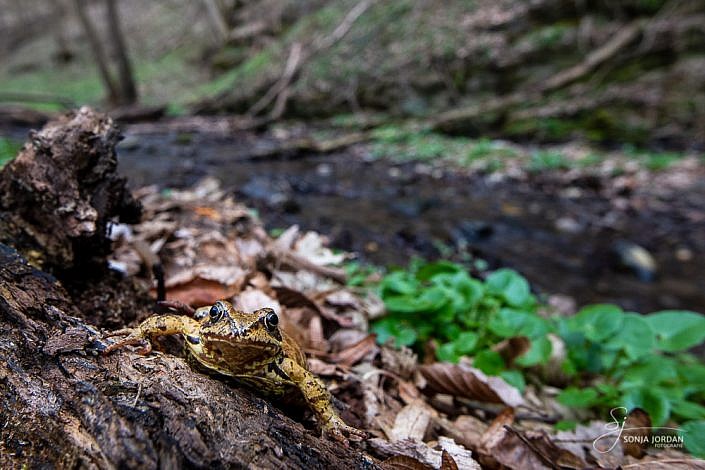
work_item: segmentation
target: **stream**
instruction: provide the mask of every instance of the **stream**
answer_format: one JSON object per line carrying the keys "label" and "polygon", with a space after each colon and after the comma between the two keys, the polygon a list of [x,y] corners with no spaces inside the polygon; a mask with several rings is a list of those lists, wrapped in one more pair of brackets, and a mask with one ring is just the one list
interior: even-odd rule
{"label": "stream", "polygon": [[[588,187],[569,190],[554,186],[551,180],[523,181],[498,180],[487,176],[462,174],[411,162],[402,164],[368,158],[362,146],[327,155],[298,155],[294,158],[250,160],[253,150],[273,145],[268,137],[249,132],[237,132],[226,137],[207,133],[179,134],[172,132],[131,132],[129,127],[118,152],[120,169],[134,187],[150,184],[179,188],[187,186],[208,175],[221,179],[224,189],[233,192],[238,200],[256,209],[268,229],[285,228],[295,223],[305,230],[316,230],[329,236],[333,247],[358,252],[362,260],[381,265],[405,265],[413,255],[430,259],[461,254],[485,260],[491,269],[506,266],[520,271],[541,293],[569,295],[580,305],[599,302],[615,302],[625,309],[643,312],[679,308],[705,311],[705,266],[697,260],[705,251],[705,232],[702,221],[684,223],[684,212],[705,214],[703,185],[675,199],[635,213],[615,214],[610,201]],[[621,265],[616,247],[625,241],[645,247],[657,262],[656,277],[648,283]]]}

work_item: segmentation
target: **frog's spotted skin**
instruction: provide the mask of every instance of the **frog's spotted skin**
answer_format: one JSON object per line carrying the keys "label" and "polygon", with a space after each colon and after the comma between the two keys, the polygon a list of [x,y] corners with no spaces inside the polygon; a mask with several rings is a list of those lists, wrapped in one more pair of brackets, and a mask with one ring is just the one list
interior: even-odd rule
{"label": "frog's spotted skin", "polygon": [[238,311],[227,301],[218,301],[214,305],[197,309],[193,318],[181,315],[154,315],[135,328],[116,331],[110,336],[128,334],[124,338],[105,349],[105,354],[130,344],[140,343],[146,340],[146,346],[140,351],[145,354],[151,350],[150,339],[159,336],[181,334],[191,354],[200,364],[208,369],[237,379],[270,396],[282,396],[293,388],[298,389],[317,416],[324,430],[337,440],[346,441],[343,432],[362,437],[364,433],[345,424],[332,407],[330,394],[325,387],[306,367],[305,357],[296,343],[279,329],[277,316],[271,308],[265,308],[249,313]]}

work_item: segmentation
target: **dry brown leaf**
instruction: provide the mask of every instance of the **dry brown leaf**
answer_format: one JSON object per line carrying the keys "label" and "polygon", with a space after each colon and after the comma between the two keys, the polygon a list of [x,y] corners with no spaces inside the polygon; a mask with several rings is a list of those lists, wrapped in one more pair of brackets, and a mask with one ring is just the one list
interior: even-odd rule
{"label": "dry brown leaf", "polygon": [[346,366],[351,366],[367,356],[377,352],[379,348],[376,343],[375,335],[369,335],[346,349],[330,355],[328,357],[329,361]]}
{"label": "dry brown leaf", "polygon": [[509,431],[513,433],[538,457],[549,467],[555,465],[563,469],[572,469],[576,470],[585,468],[587,465],[582,459],[571,452],[557,446],[544,431],[529,431],[522,433],[510,427],[507,427]]}
{"label": "dry brown leaf", "polygon": [[600,421],[594,421],[587,425],[578,425],[573,431],[562,431],[557,433],[553,438],[553,442],[560,447],[567,450],[580,457],[587,462],[595,462],[599,466],[603,468],[615,468],[621,465],[624,461],[623,451],[620,442],[613,446],[614,441],[603,439],[596,443],[596,439],[608,432],[607,423]]}
{"label": "dry brown leaf", "polygon": [[343,253],[336,254],[326,247],[327,239],[318,233],[309,231],[294,243],[293,250],[297,255],[316,265],[322,266],[329,265],[337,265],[343,262],[349,256]]}
{"label": "dry brown leaf", "polygon": [[295,289],[283,286],[274,286],[273,289],[279,302],[287,307],[295,308],[300,307],[308,308],[320,315],[321,312],[317,304],[303,293]]}
{"label": "dry brown leaf", "polygon": [[440,470],[459,470],[458,466],[454,458],[450,454],[447,450],[443,449],[442,454],[441,465]]}
{"label": "dry brown leaf", "polygon": [[[461,445],[457,444],[453,439],[445,437],[438,437],[438,447],[440,447],[442,451],[448,453],[450,458],[457,466],[454,468],[458,468],[472,470],[480,470],[480,465],[473,457],[473,453]],[[441,467],[443,470],[443,457],[441,463]]]}
{"label": "dry brown leaf", "polygon": [[521,406],[525,402],[518,390],[508,384],[499,377],[489,377],[478,369],[459,364],[439,363],[420,366],[421,373],[427,382],[427,388],[432,392],[448,394],[473,400],[495,403],[499,403],[514,407]]}
{"label": "dry brown leaf", "polygon": [[396,416],[393,427],[388,436],[391,442],[395,442],[407,439],[422,441],[431,420],[431,414],[428,409],[428,405],[420,401],[418,401],[404,407]]}
{"label": "dry brown leaf", "polygon": [[332,376],[340,378],[344,378],[345,374],[336,364],[332,364],[328,363],[316,358],[308,358],[307,363],[309,371],[319,376]]}
{"label": "dry brown leaf", "polygon": [[479,448],[483,434],[487,431],[488,425],[479,419],[469,415],[460,415],[448,426],[443,422],[440,423],[445,433],[465,447],[474,450]]}
{"label": "dry brown leaf", "polygon": [[646,453],[646,449],[650,440],[651,432],[651,420],[649,414],[644,410],[640,408],[635,408],[627,416],[622,437],[620,440],[624,453],[636,458],[642,458]]}
{"label": "dry brown leaf", "polygon": [[380,464],[380,467],[385,470],[433,470],[433,467],[427,465],[412,457],[402,455],[398,455],[387,459]]}
{"label": "dry brown leaf", "polygon": [[366,331],[350,328],[340,328],[333,333],[328,339],[331,345],[332,351],[336,352],[348,349],[367,337],[370,334]]}
{"label": "dry brown leaf", "polygon": [[399,398],[401,399],[404,404],[409,404],[421,399],[422,395],[419,389],[411,382],[403,380],[399,380],[398,383]]}
{"label": "dry brown leaf", "polygon": [[281,315],[282,311],[281,305],[274,299],[270,297],[260,290],[258,289],[247,289],[239,294],[235,300],[235,307],[245,312],[253,312],[261,308],[271,308],[279,315]]}
{"label": "dry brown leaf", "polygon": [[398,349],[381,346],[381,359],[383,368],[405,379],[410,379],[417,367],[418,361],[417,355],[409,348],[405,347]]}
{"label": "dry brown leaf", "polygon": [[498,415],[483,435],[478,451],[480,464],[489,468],[497,468],[503,466],[515,469],[524,469],[529,470],[550,468],[513,433],[507,429],[514,422],[514,412],[508,408]]}
{"label": "dry brown leaf", "polygon": [[376,438],[368,439],[368,443],[375,452],[383,457],[388,457],[400,455],[411,457],[432,468],[439,468],[441,464],[442,454],[444,448],[454,459],[457,463],[459,468],[470,470],[480,470],[480,466],[472,457],[472,453],[468,450],[458,445],[451,439],[440,437],[438,443],[441,449],[437,451],[421,441],[415,441],[410,439],[399,441],[393,443],[384,439]]}
{"label": "dry brown leaf", "polygon": [[335,291],[334,291],[325,296],[324,300],[326,304],[336,307],[343,308],[350,308],[358,311],[361,307],[360,299],[349,291],[345,289],[340,289]]}
{"label": "dry brown leaf", "polygon": [[504,340],[494,346],[492,350],[500,354],[509,368],[513,364],[514,360],[529,350],[531,344],[529,338],[522,336],[520,337],[515,337]]}
{"label": "dry brown leaf", "polygon": [[650,470],[705,470],[705,460],[695,458],[671,447],[666,449],[660,449],[656,455],[648,455],[643,458],[638,460],[632,457],[628,457],[629,462],[620,466],[625,470],[639,470],[643,469]]}
{"label": "dry brown leaf", "polygon": [[201,217],[205,217],[212,220],[216,222],[222,222],[222,216],[220,212],[214,208],[206,206],[197,206],[193,208],[194,213]]}
{"label": "dry brown leaf", "polygon": [[225,299],[229,299],[239,291],[239,286],[229,286],[213,281],[199,278],[195,278],[190,283],[173,286],[167,289],[167,299],[179,301],[191,306],[198,307],[212,304],[218,300]]}
{"label": "dry brown leaf", "polygon": [[308,326],[308,339],[307,348],[323,354],[327,353],[329,350],[329,345],[324,335],[322,322],[320,316],[315,316],[310,319]]}

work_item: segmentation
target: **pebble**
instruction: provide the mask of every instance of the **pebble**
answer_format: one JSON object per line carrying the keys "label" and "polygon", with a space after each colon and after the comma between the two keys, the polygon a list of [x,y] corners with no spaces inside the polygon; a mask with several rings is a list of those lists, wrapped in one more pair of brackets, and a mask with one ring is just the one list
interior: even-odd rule
{"label": "pebble", "polygon": [[561,232],[574,234],[579,233],[582,229],[582,225],[578,221],[573,218],[569,217],[561,217],[556,220],[554,224],[556,229]]}
{"label": "pebble", "polygon": [[685,247],[681,247],[675,250],[675,256],[678,261],[685,262],[691,261],[693,257],[693,252],[689,249]]}

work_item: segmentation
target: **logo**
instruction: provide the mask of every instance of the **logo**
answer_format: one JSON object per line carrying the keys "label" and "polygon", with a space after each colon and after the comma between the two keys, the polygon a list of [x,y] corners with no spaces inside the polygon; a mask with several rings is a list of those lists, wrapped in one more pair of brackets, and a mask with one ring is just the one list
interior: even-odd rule
{"label": "logo", "polygon": [[[605,428],[607,432],[597,437],[593,442],[593,448],[600,453],[610,453],[620,441],[624,445],[633,445],[637,444],[643,447],[672,448],[682,448],[684,443],[683,435],[684,431],[678,428],[664,427],[638,426],[628,426],[627,421],[629,416],[627,407],[618,407],[610,410],[610,415],[613,421],[605,424]],[[623,417],[618,417],[618,411]]]}

